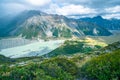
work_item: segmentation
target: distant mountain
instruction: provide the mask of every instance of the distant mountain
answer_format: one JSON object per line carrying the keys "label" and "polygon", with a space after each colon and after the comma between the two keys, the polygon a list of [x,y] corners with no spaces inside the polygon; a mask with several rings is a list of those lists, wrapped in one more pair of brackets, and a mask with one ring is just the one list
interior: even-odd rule
{"label": "distant mountain", "polygon": [[4,35],[2,34],[5,30],[5,28],[6,30],[9,24],[12,20],[14,17],[12,16],[6,15],[8,16],[4,16],[0,18],[0,36]]}
{"label": "distant mountain", "polygon": [[109,30],[120,30],[120,20],[116,19],[109,19],[111,20],[104,19],[100,16],[95,16],[97,17],[89,18],[81,18],[80,20],[88,22],[93,23],[97,25],[105,28]]}
{"label": "distant mountain", "polygon": [[[1,29],[0,27],[0,37],[17,36],[21,35],[23,37],[27,38],[31,38],[38,37],[43,39],[48,38],[55,38],[53,37],[57,38],[61,37],[68,38],[73,36],[77,36],[78,37],[84,35],[88,35],[97,36],[95,35],[102,36],[107,36],[112,34],[109,31],[102,27],[100,27],[94,24],[78,20],[74,19],[71,19],[64,16],[60,15],[47,14],[43,12],[34,10],[28,10],[30,11],[25,11],[21,13],[15,17],[10,20],[5,19],[8,17],[6,17],[4,18],[4,22],[0,22],[1,23],[3,24],[1,26],[0,24]],[[5,24],[7,25],[4,25]]]}

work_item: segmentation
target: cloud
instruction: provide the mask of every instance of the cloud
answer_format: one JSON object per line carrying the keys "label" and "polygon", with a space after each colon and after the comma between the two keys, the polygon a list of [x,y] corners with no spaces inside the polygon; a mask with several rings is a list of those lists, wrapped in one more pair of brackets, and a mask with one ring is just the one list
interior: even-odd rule
{"label": "cloud", "polygon": [[103,16],[103,18],[109,19],[113,18],[120,19],[120,14],[118,13],[116,14],[108,14]]}
{"label": "cloud", "polygon": [[12,13],[17,12],[17,13],[23,10],[24,10],[28,9],[27,10],[31,9],[40,10],[48,13],[55,14],[74,16],[75,18],[75,16],[80,17],[89,17],[97,15],[113,17],[115,17],[115,15],[119,17],[120,9],[120,0],[0,0],[0,11],[1,15],[0,16],[1,16],[8,13]]}
{"label": "cloud", "polygon": [[59,8],[56,10],[59,14],[66,15],[73,15],[86,14],[96,13],[97,12],[93,9],[89,8],[79,5],[75,5],[71,4],[73,5],[62,6],[64,7]]}
{"label": "cloud", "polygon": [[26,0],[26,3],[30,4],[34,6],[43,6],[48,4],[52,1],[50,0]]}
{"label": "cloud", "polygon": [[111,13],[118,13],[119,12],[120,14],[120,5],[118,6],[107,8],[105,10],[106,12]]}
{"label": "cloud", "polygon": [[0,17],[1,17],[5,15],[9,15],[10,13],[10,15],[14,14],[14,15],[21,12],[25,10],[34,10],[32,9],[38,10],[42,10],[46,8],[45,6],[47,5],[47,7],[50,2],[51,4],[51,0],[23,0],[25,1],[21,0],[0,0],[0,13],[1,13]]}
{"label": "cloud", "polygon": [[65,15],[69,16],[67,15],[78,15],[91,14],[95,14],[96,12],[94,9],[82,6],[83,5],[75,5],[73,4],[60,7],[56,4],[52,4],[48,10],[45,10],[49,13],[53,13],[54,12],[56,14]]}
{"label": "cloud", "polygon": [[120,5],[117,5],[117,6],[106,8],[104,9],[104,13],[103,17],[108,19],[113,18],[115,18],[120,19]]}
{"label": "cloud", "polygon": [[23,5],[18,3],[5,3],[7,4],[2,4],[0,5],[4,6],[5,9],[13,10],[17,10],[17,9],[21,10],[26,9],[26,6]]}
{"label": "cloud", "polygon": [[64,3],[69,4],[82,5],[93,8],[101,8],[112,7],[118,5],[120,5],[120,0],[68,0],[70,1],[66,0],[53,0],[55,4],[56,3],[63,4]]}
{"label": "cloud", "polygon": [[81,4],[79,5],[83,4],[86,4],[87,2],[87,4],[91,2],[91,0],[68,0],[70,1],[66,0],[53,0],[54,3],[58,3],[63,4],[63,3],[66,4],[74,4],[76,5]]}
{"label": "cloud", "polygon": [[[18,3],[5,3],[7,4],[1,3],[0,6],[0,13],[1,13],[0,17],[6,15],[13,14],[14,15],[24,10],[28,9],[28,7],[22,4]],[[29,9],[30,9],[30,8],[29,7]]]}

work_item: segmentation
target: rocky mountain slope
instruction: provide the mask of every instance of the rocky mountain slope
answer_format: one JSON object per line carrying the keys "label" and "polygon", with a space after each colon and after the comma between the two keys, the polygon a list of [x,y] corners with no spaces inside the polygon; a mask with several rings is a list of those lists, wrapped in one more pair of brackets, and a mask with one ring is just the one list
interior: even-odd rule
{"label": "rocky mountain slope", "polygon": [[[56,38],[61,37],[68,38],[73,36],[77,36],[78,37],[84,35],[91,35],[96,36],[94,35],[107,36],[112,34],[109,31],[102,27],[100,27],[94,24],[78,20],[74,19],[71,19],[64,16],[60,15],[47,14],[40,11],[32,10],[28,10],[30,11],[25,11],[14,17],[14,19],[12,16],[12,19],[6,21],[6,19],[4,19],[4,20],[0,26],[1,27],[0,30],[0,37],[17,36],[21,36],[27,38],[31,38],[38,37],[43,39],[48,38]],[[4,25],[5,24],[7,25]]]}

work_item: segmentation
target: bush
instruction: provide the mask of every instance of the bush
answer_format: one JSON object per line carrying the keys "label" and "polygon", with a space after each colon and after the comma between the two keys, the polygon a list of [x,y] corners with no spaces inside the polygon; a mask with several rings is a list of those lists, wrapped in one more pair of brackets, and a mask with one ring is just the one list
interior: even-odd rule
{"label": "bush", "polygon": [[120,50],[116,51],[112,53],[102,55],[95,58],[94,58],[85,64],[81,69],[81,73],[82,75],[80,76],[84,77],[87,77],[88,79],[97,80],[119,80],[120,78]]}
{"label": "bush", "polygon": [[41,66],[41,67],[46,73],[48,75],[52,76],[52,77],[57,79],[58,80],[74,80],[74,77],[77,73],[77,67],[73,62],[68,60],[64,58],[55,58],[51,59],[42,63]]}
{"label": "bush", "polygon": [[8,67],[6,66],[0,67],[0,80],[74,80],[77,73],[77,69],[78,69],[76,65],[71,61],[66,59],[67,58],[63,58],[55,57],[57,58],[53,58],[46,60],[45,60],[41,63],[30,63],[26,65],[22,66],[15,66],[15,65],[12,67]]}

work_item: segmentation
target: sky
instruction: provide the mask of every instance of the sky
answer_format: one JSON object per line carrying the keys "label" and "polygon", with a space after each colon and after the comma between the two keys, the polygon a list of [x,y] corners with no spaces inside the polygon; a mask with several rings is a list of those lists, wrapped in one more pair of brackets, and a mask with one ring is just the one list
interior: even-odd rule
{"label": "sky", "polygon": [[120,19],[120,0],[0,0],[0,17],[6,15],[12,14],[16,14],[21,12],[25,10],[39,10],[47,13],[54,14],[64,15],[70,17],[76,18],[87,17],[93,17],[99,15],[103,17],[104,18],[110,19],[111,18],[116,18]]}

